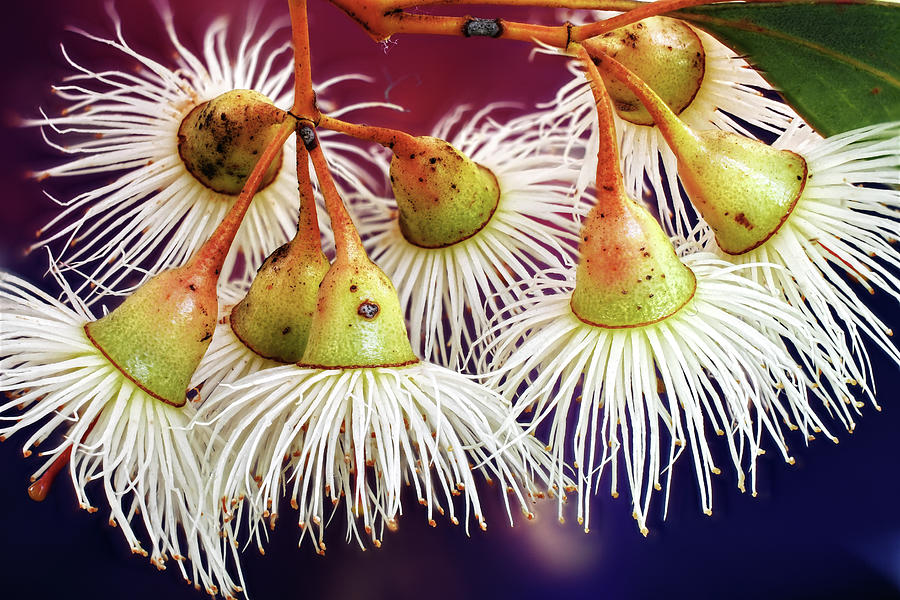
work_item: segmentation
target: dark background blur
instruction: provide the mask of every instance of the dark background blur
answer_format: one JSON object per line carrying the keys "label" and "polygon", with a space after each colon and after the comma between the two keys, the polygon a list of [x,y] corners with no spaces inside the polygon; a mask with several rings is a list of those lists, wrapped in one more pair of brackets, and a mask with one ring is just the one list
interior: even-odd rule
{"label": "dark background blur", "polygon": [[[650,519],[651,535],[642,539],[634,525],[626,492],[616,501],[604,493],[594,499],[592,531],[586,536],[573,521],[559,526],[551,506],[532,523],[519,522],[511,530],[487,488],[489,531],[473,531],[471,539],[444,519],[432,530],[412,498],[398,532],[386,535],[382,549],[366,551],[341,543],[342,523],[332,524],[326,557],[316,556],[308,545],[298,550],[291,511],[285,510],[264,558],[249,550],[243,563],[252,599],[301,598],[433,599],[550,597],[557,598],[900,598],[900,452],[897,447],[900,416],[898,369],[872,349],[882,413],[867,406],[854,435],[841,434],[837,447],[822,438],[806,449],[800,436],[789,437],[797,464],[787,467],[774,452],[760,458],[759,498],[738,493],[724,456],[711,518],[701,514],[688,456],[677,465],[667,521],[662,521],[659,501]],[[399,37],[388,48],[371,41],[357,26],[323,0],[310,0],[315,81],[346,72],[363,72],[379,80],[360,100],[384,99],[409,107],[409,113],[373,113],[366,118],[421,134],[458,102],[480,106],[494,100],[518,100],[528,105],[548,99],[567,77],[561,60],[542,56],[528,63],[528,45],[494,40]],[[204,596],[183,584],[174,566],[160,575],[145,559],[131,555],[119,531],[108,528],[103,510],[93,516],[79,510],[64,472],[45,503],[34,503],[25,495],[29,477],[40,459],[22,460],[20,435],[0,446],[0,597],[12,599],[196,599]],[[0,175],[3,185],[0,225],[0,266],[38,283],[46,260],[44,253],[22,256],[37,230],[58,211],[42,193],[42,185],[25,177],[25,171],[57,163],[61,157],[43,144],[37,130],[15,128],[16,118],[36,116],[41,105],[57,111],[49,86],[69,73],[57,46],[64,41],[85,64],[115,66],[111,51],[64,30],[72,25],[109,38],[114,34],[100,0],[3,2],[0,69],[3,85]],[[138,50],[171,64],[159,50],[163,33],[151,2],[119,1],[127,40]],[[239,23],[247,3],[228,0],[212,3],[173,1],[177,28],[189,48],[197,50],[209,18],[231,10]],[[872,298],[890,325],[899,326],[895,304],[880,294]],[[470,11],[479,16],[527,16],[523,11],[483,8]],[[265,15],[287,14],[287,6],[270,2]],[[61,184],[47,180],[44,188],[65,198]]]}

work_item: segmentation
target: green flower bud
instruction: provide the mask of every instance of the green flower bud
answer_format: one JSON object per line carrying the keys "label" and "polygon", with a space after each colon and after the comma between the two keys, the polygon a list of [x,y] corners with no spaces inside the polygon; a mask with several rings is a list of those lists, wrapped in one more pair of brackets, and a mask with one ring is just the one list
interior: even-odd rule
{"label": "green flower bud", "polygon": [[261,356],[282,362],[294,363],[302,359],[307,343],[312,317],[316,307],[319,285],[331,265],[317,244],[310,244],[295,238],[271,254],[260,268],[245,298],[232,309],[229,322],[236,336],[252,350]]}
{"label": "green flower bud", "polygon": [[409,341],[403,315],[395,288],[388,277],[363,254],[354,254],[352,258],[337,258],[326,274],[319,289],[316,311],[312,320],[306,350],[299,364],[321,368],[343,368],[397,366],[418,362]]}
{"label": "green flower bud", "polygon": [[[233,90],[198,105],[183,119],[178,132],[178,150],[187,170],[198,180],[213,191],[230,195],[239,194],[262,152],[273,140],[279,125],[287,114],[273,105],[270,100],[260,93],[249,90]],[[260,189],[270,184],[276,177],[283,161],[280,152],[265,174]]]}
{"label": "green flower bud", "polygon": [[[692,102],[702,83],[705,71],[705,52],[699,36],[683,21],[666,17],[652,17],[586,40],[582,44],[592,58],[599,58],[601,54],[607,54],[632,71],[648,84],[676,114],[680,114]],[[638,125],[654,125],[654,120],[636,95],[621,82],[613,77],[603,74],[603,80],[619,117]]]}
{"label": "green flower bud", "polygon": [[741,254],[759,246],[775,234],[793,210],[805,186],[807,171],[806,161],[798,154],[784,150],[778,150],[764,143],[732,133],[717,131],[705,131],[682,143],[675,150],[679,160],[679,176],[693,203],[713,230],[718,244],[728,254]]}
{"label": "green flower bud", "polygon": [[582,232],[581,257],[576,273],[576,286],[571,299],[571,309],[581,320],[593,325],[610,328],[635,327],[658,322],[677,312],[692,298],[696,289],[696,279],[693,272],[683,264],[676,254],[670,240],[652,215],[628,197],[614,191],[608,193],[612,198],[599,197],[597,205],[586,220]]}
{"label": "green flower bud", "polygon": [[218,273],[210,273],[194,268],[190,265],[164,272],[149,280],[108,315],[85,325],[85,330],[90,340],[116,366],[139,387],[154,397],[174,406],[183,406],[186,402],[186,393],[192,376],[209,345],[216,325],[218,305],[215,292]]}
{"label": "green flower bud", "polygon": [[497,207],[500,191],[497,179],[491,171],[468,158],[444,140],[424,136],[413,138],[413,143],[404,143],[401,151],[397,146],[390,166],[390,179],[399,210],[399,224],[404,237],[413,244],[427,248],[438,248],[451,245],[470,237],[482,229],[492,216]]}

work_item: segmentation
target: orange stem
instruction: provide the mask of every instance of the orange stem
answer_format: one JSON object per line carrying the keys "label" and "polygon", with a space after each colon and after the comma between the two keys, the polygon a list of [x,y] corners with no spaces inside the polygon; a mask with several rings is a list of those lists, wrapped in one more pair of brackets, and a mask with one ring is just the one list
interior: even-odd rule
{"label": "orange stem", "polygon": [[325,200],[326,209],[330,218],[335,241],[336,259],[353,260],[366,256],[359,234],[345,206],[335,185],[316,133],[310,125],[302,124],[299,134],[311,157],[321,190]]}
{"label": "orange stem", "polygon": [[[566,7],[579,9],[608,8],[615,10],[631,9],[620,15],[601,21],[578,26],[567,24],[556,26],[545,26],[498,19],[475,19],[469,16],[459,17],[412,13],[401,9],[423,4],[412,0],[399,0],[395,2],[388,0],[329,0],[360,24],[375,40],[384,40],[395,34],[406,33],[460,36],[483,36],[529,42],[538,42],[565,50],[571,42],[578,42],[649,17],[670,13],[688,7],[723,3],[731,0],[661,0],[649,3],[624,0],[533,0],[425,0],[424,4],[466,4],[471,3],[504,5]],[[752,3],[781,2],[793,2],[797,0],[745,0]],[[471,27],[473,21],[483,23],[494,23],[497,27]],[[860,0],[818,0],[827,3],[854,3]]]}
{"label": "orange stem", "polygon": [[73,444],[69,444],[53,461],[46,471],[28,487],[27,492],[30,498],[37,502],[42,502],[46,497],[50,490],[55,479],[61,470],[70,460]]}
{"label": "orange stem", "polygon": [[[443,35],[465,37],[472,37],[479,34],[472,33],[472,23],[477,21],[488,22],[492,20],[475,18],[468,16],[459,17],[431,15],[403,12],[384,15],[383,23],[387,28],[388,35],[404,33]],[[521,41],[530,43],[536,41],[559,48],[565,48],[569,40],[569,26],[545,26],[498,19],[492,21],[497,24],[497,34],[488,36],[503,39]]]}
{"label": "orange stem", "polygon": [[586,68],[586,74],[590,84],[597,110],[599,143],[596,186],[608,192],[614,192],[620,196],[625,195],[625,188],[619,158],[619,151],[617,145],[617,136],[613,114],[612,102],[598,70],[587,51],[583,47],[578,46],[576,53]]}
{"label": "orange stem", "polygon": [[294,129],[295,121],[287,115],[277,131],[275,137],[263,152],[232,207],[210,237],[186,264],[205,273],[218,275],[234,239],[252,200],[260,185],[267,170]]}
{"label": "orange stem", "polygon": [[72,441],[53,461],[40,477],[36,479],[32,477],[33,483],[28,487],[27,492],[31,499],[38,502],[45,500],[57,476],[64,466],[70,461],[73,448],[76,443],[81,443],[81,440],[86,439],[97,422],[99,415],[88,425],[80,441]]}
{"label": "orange stem", "polygon": [[627,11],[646,3],[636,0],[399,0],[385,2],[384,5],[387,10],[395,10],[436,4],[459,5],[473,4],[484,5],[543,7],[562,9],[595,10]]}
{"label": "orange stem", "polygon": [[300,201],[297,238],[302,241],[316,248],[320,247],[320,236],[314,192],[309,169],[309,154],[304,145],[302,143],[297,144],[296,163]]}
{"label": "orange stem", "polygon": [[405,132],[388,128],[351,123],[323,114],[318,126],[327,129],[340,132],[365,141],[375,142],[392,150],[396,153],[410,151],[415,145],[415,137]]}
{"label": "orange stem", "polygon": [[319,112],[316,105],[311,75],[310,46],[308,28],[308,21],[306,0],[290,0],[289,4],[294,52],[294,73],[295,79],[294,102],[291,112],[298,117],[308,119],[315,123],[319,117]]}

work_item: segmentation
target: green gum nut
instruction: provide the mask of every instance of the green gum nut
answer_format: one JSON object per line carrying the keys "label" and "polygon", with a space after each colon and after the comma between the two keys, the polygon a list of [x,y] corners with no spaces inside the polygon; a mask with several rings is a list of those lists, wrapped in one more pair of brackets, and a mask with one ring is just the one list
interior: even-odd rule
{"label": "green gum nut", "polygon": [[[676,114],[680,114],[693,100],[701,86],[705,71],[705,51],[698,35],[691,27],[682,21],[666,17],[652,17],[583,41],[582,45],[596,61],[603,54],[609,55],[632,71],[648,84]],[[619,81],[604,74],[603,79],[618,116],[630,122],[641,125],[654,125],[654,120],[635,94]]]}
{"label": "green gum nut", "polygon": [[[198,105],[183,119],[178,132],[178,146],[179,154],[187,169],[193,176],[207,187],[222,194],[235,195],[239,194],[262,152],[275,137],[279,124],[283,122],[286,113],[274,106],[268,98],[257,92],[249,90],[233,90]],[[279,153],[265,174],[260,189],[271,183],[277,175],[282,163],[282,154]]]}
{"label": "green gum nut", "polygon": [[92,343],[121,371],[139,387],[152,396],[172,406],[183,406],[186,402],[186,393],[192,376],[208,347],[216,325],[218,304],[215,289],[217,275],[199,273],[193,269],[183,267],[161,273],[148,281],[111,313],[85,325],[85,330]]}
{"label": "green gum nut", "polygon": [[388,277],[363,254],[353,258],[339,257],[327,272],[319,289],[316,310],[313,316],[306,350],[299,364],[317,368],[348,368],[408,365],[419,361],[411,347],[396,290]]}
{"label": "green gum nut", "polygon": [[717,243],[724,252],[734,255],[745,253],[765,243],[784,223],[796,205],[804,188],[807,176],[807,162],[798,154],[788,151],[775,149],[761,142],[735,134],[719,131],[707,131],[678,143],[679,175],[691,200],[715,233]]}
{"label": "green gum nut", "polygon": [[319,285],[331,265],[319,247],[310,248],[311,244],[295,238],[271,254],[259,269],[245,298],[232,309],[230,316],[230,324],[235,335],[249,348],[262,357],[286,363],[295,363],[301,359],[306,348],[312,317],[316,307]]}
{"label": "green gum nut", "polygon": [[609,191],[613,198],[598,198],[598,203],[586,220],[582,232],[581,256],[576,273],[576,285],[571,298],[571,308],[577,317],[588,324],[608,328],[638,327],[658,322],[674,314],[690,301],[696,289],[696,279],[694,273],[680,261],[669,239],[657,222],[646,210],[624,195]]}
{"label": "green gum nut", "polygon": [[487,224],[497,207],[500,191],[496,177],[490,170],[474,162],[443,140],[431,137],[418,137],[408,144],[403,144],[403,152],[396,150],[390,168],[390,180],[398,207],[401,232],[410,243],[424,248],[437,248],[449,246],[472,236]]}

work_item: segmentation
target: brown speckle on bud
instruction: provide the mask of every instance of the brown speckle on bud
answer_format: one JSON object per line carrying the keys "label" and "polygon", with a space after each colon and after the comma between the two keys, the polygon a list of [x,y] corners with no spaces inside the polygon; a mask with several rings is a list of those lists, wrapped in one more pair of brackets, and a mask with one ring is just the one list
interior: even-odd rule
{"label": "brown speckle on bud", "polygon": [[357,314],[367,319],[371,319],[375,318],[378,314],[380,309],[379,305],[370,301],[366,300],[359,305],[357,310]]}

